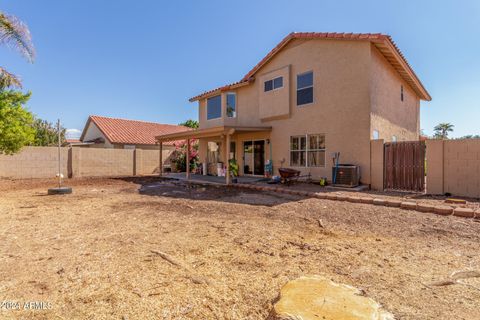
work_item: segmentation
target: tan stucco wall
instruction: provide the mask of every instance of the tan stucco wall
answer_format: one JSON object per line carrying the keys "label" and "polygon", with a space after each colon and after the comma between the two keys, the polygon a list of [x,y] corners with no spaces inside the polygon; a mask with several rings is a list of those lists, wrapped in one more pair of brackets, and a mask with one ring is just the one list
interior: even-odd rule
{"label": "tan stucco wall", "polygon": [[[370,150],[369,127],[370,120],[369,113],[369,86],[370,48],[368,42],[359,42],[337,41],[295,40],[290,43],[288,47],[278,53],[274,59],[260,70],[258,74],[265,74],[285,67],[290,64],[290,102],[290,117],[271,121],[264,121],[263,125],[272,126],[270,137],[272,145],[272,156],[275,175],[283,159],[285,166],[289,166],[290,158],[290,136],[310,134],[325,134],[326,144],[326,167],[296,167],[304,174],[311,173],[315,179],[322,176],[331,178],[332,152],[341,152],[340,162],[345,163],[353,163],[361,166],[363,183],[369,183],[369,162]],[[312,70],[314,74],[314,102],[308,105],[296,106],[296,75]],[[239,89],[239,96],[248,102],[239,106],[239,117],[243,114],[242,107],[258,108],[258,94],[263,86],[263,82],[257,81],[252,85]]]}
{"label": "tan stucco wall", "polygon": [[[258,82],[256,86],[257,87],[259,99],[258,103],[259,109],[259,116],[261,120],[267,120],[275,118],[290,116],[290,95],[291,91],[290,82],[291,77],[290,74],[290,64],[276,70],[269,71],[258,76]],[[278,77],[283,77],[283,88],[275,89],[270,91],[264,92],[264,82]]]}
{"label": "tan stucco wall", "polygon": [[436,194],[450,193],[457,196],[480,198],[480,139],[466,139],[464,140],[427,140],[427,193]]}
{"label": "tan stucco wall", "polygon": [[[325,176],[331,180],[332,152],[341,152],[340,162],[360,165],[361,169],[362,183],[369,184],[371,175],[371,146],[370,142],[374,127],[380,132],[380,137],[389,142],[394,134],[398,140],[417,140],[419,129],[419,99],[412,90],[369,42],[333,40],[313,40],[297,39],[292,41],[269,62],[257,71],[256,79],[252,84],[231,90],[237,92],[237,116],[235,120],[228,119],[228,124],[243,126],[271,126],[272,130],[269,136],[272,144],[272,156],[275,175],[283,159],[285,167],[290,165],[290,137],[295,135],[316,134],[325,134],[326,146],[326,167],[297,168],[304,174],[310,173],[315,178]],[[312,70],[314,74],[314,102],[308,105],[296,106],[296,75]],[[282,104],[274,97],[269,98],[263,91],[264,81],[276,73],[284,74],[284,87],[274,94],[278,97],[282,95]],[[205,99],[199,101],[199,115],[200,127],[204,128],[227,124],[223,119],[205,121]],[[400,84],[404,85],[404,102],[400,100]],[[201,158],[203,156],[202,149],[207,145],[200,143]],[[288,100],[288,113],[284,100]],[[243,150],[236,153],[241,157]],[[375,174],[376,181],[381,179]]]}
{"label": "tan stucco wall", "polygon": [[383,191],[384,183],[384,142],[383,138],[378,140],[371,140],[371,146],[370,150],[371,154],[371,165],[370,169],[371,175],[370,174],[371,179],[370,184],[371,182],[371,189],[381,191]]}
{"label": "tan stucco wall", "polygon": [[[415,141],[419,139],[420,119],[420,101],[417,95],[412,89],[400,76],[397,72],[373,45],[371,45],[371,72],[370,85],[371,89],[370,93],[371,107],[371,130],[370,135],[373,139],[373,130],[379,131],[379,138],[388,142],[392,140],[392,136],[396,136],[398,141]],[[402,84],[404,92],[404,100],[401,102],[401,88]]]}

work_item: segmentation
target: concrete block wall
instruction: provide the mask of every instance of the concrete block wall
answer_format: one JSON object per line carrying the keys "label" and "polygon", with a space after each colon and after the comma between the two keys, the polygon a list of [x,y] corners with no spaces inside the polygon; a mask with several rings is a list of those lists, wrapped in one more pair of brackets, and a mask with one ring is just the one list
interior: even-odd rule
{"label": "concrete block wall", "polygon": [[[144,150],[136,149],[137,154],[136,165],[137,167],[136,172],[137,175],[158,174],[159,172],[159,150]],[[173,149],[165,149],[165,146],[162,151],[163,167],[171,165],[170,159]]]}
{"label": "concrete block wall", "polygon": [[107,149],[85,148],[73,148],[73,152],[78,153],[77,162],[72,162],[72,167],[77,167],[77,169],[73,176],[76,174],[81,177],[110,176],[130,176],[135,174],[134,169],[134,150],[130,149]]}
{"label": "concrete block wall", "polygon": [[[12,155],[0,155],[0,178],[24,179],[33,178],[55,178],[58,171],[58,149],[54,147],[24,147],[19,153]],[[66,148],[61,148],[61,170],[65,178],[69,176],[69,150]]]}
{"label": "concrete block wall", "polygon": [[[61,166],[64,177],[87,177],[110,176],[125,176],[155,174],[159,174],[159,150],[122,149],[82,148],[75,147],[71,148],[61,148]],[[58,149],[55,147],[25,147],[17,154],[10,156],[0,154],[0,178],[22,179],[31,178],[54,178],[58,171]],[[173,148],[168,148],[163,150],[163,165],[166,166],[170,165],[170,158]]]}
{"label": "concrete block wall", "polygon": [[434,194],[438,194],[451,193],[452,195],[469,197],[480,198],[480,139],[466,139],[462,140],[427,140],[427,193]]}

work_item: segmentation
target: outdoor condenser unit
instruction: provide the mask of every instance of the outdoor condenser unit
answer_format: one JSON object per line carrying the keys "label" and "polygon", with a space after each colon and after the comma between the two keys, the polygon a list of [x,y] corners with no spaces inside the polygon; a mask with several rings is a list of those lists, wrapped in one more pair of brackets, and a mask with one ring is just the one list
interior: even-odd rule
{"label": "outdoor condenser unit", "polygon": [[[336,168],[332,166],[332,182],[335,181],[335,185],[338,186],[351,187],[355,187],[359,185],[360,179],[360,167],[355,165],[347,164],[339,164]],[[336,172],[336,179],[334,180],[333,178],[335,175]]]}

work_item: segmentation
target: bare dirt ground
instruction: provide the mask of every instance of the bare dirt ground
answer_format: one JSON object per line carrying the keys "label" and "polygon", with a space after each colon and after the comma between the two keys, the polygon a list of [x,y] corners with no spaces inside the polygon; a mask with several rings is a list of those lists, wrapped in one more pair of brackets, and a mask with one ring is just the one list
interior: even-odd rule
{"label": "bare dirt ground", "polygon": [[[257,192],[242,191],[219,187],[194,186],[187,188],[184,184],[151,179],[95,179],[69,180],[68,184],[74,187],[74,194],[67,196],[46,196],[46,188],[53,185],[53,181],[0,181],[0,253],[1,301],[20,302],[20,310],[0,309],[0,319],[265,319],[282,285],[302,275],[318,274],[363,289],[366,295],[376,300],[399,319],[480,319],[480,278],[463,279],[453,285],[448,279],[453,271],[480,270],[480,223],[472,219],[438,216],[399,209]],[[22,310],[25,301],[42,301],[50,304],[47,310]]]}

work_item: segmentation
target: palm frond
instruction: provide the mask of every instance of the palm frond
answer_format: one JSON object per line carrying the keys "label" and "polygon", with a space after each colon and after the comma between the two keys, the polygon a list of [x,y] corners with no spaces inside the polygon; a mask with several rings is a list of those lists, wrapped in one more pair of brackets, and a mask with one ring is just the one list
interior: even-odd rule
{"label": "palm frond", "polygon": [[0,12],[0,43],[4,44],[19,51],[29,62],[33,62],[35,55],[35,50],[31,39],[31,35],[27,25],[20,20],[16,17]]}
{"label": "palm frond", "polygon": [[14,75],[15,74],[10,73],[7,71],[2,67],[0,67],[0,90],[11,87],[22,88],[21,79]]}

